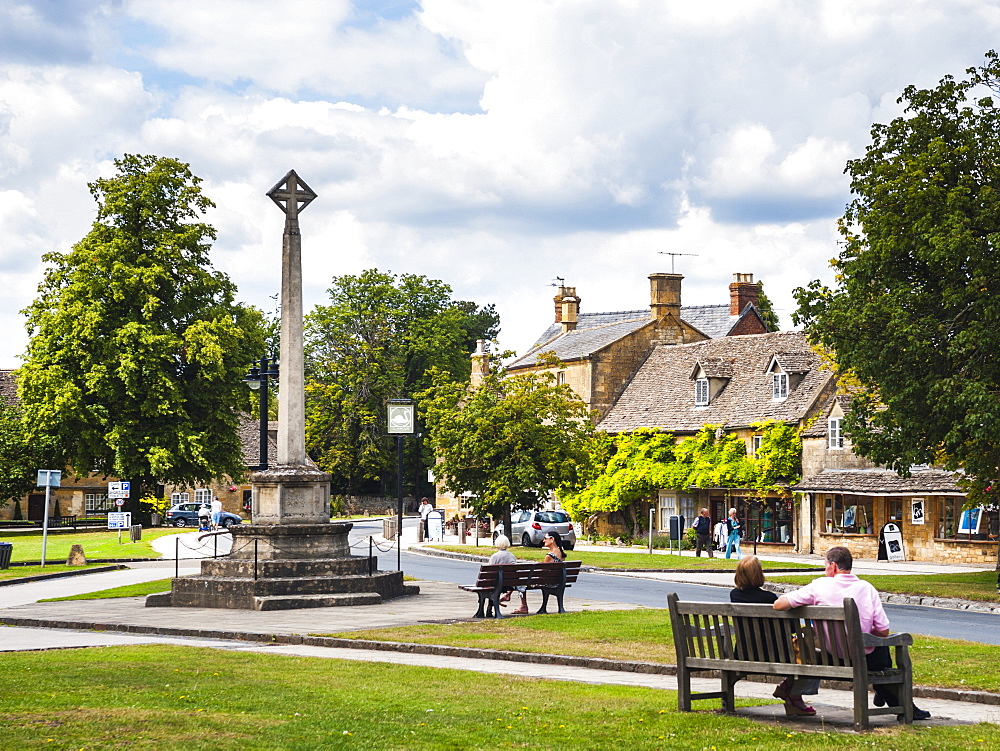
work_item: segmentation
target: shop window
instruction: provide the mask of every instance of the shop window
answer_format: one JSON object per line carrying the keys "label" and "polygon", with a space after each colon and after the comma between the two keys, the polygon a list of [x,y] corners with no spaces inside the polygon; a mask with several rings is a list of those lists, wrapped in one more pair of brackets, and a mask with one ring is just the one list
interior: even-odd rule
{"label": "shop window", "polygon": [[835,494],[827,494],[825,504],[825,531],[831,533],[858,534],[875,534],[873,510],[873,501],[872,497]]}
{"label": "shop window", "polygon": [[745,521],[750,531],[750,539],[765,543],[794,543],[793,534],[792,514],[787,499],[769,498],[758,501],[752,501],[746,505],[748,517]]}
{"label": "shop window", "polygon": [[887,521],[891,521],[901,525],[903,520],[903,503],[902,498],[892,497],[886,498]]}
{"label": "shop window", "polygon": [[964,498],[946,497],[939,502],[939,511],[937,533],[937,538],[954,539],[957,535],[957,523],[960,517],[962,508],[964,502]]}
{"label": "shop window", "polygon": [[969,540],[985,540],[996,542],[1000,533],[1000,508],[995,506],[964,509],[964,498],[944,498],[939,516],[939,536],[946,539]]}

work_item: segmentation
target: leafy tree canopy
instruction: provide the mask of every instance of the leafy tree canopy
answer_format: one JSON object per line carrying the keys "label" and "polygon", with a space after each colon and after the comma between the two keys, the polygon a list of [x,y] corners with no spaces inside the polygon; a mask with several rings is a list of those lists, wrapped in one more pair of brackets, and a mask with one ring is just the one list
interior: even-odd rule
{"label": "leafy tree canopy", "polygon": [[30,338],[26,363],[18,372],[19,394],[31,438],[54,437],[75,472],[97,472],[129,479],[147,488],[158,481],[192,486],[225,476],[240,477],[246,470],[237,431],[238,406],[246,403],[243,375],[263,347],[261,313],[234,302],[235,287],[224,274],[211,270],[208,256],[215,229],[198,220],[212,205],[187,165],[170,158],[128,155],[116,161],[116,176],[89,184],[99,208],[91,231],[68,252],[50,252],[43,257],[49,266],[35,301],[25,310]]}
{"label": "leafy tree canopy", "polygon": [[0,479],[0,506],[5,505],[8,500],[19,498],[35,489],[38,469],[62,467],[60,454],[52,436],[30,437],[23,419],[22,410],[17,406],[0,403]]}
{"label": "leafy tree canopy", "polygon": [[591,466],[590,444],[594,431],[585,403],[566,385],[556,385],[553,372],[508,375],[502,367],[493,367],[476,387],[453,381],[442,371],[434,371],[432,386],[421,395],[419,407],[438,461],[434,471],[447,490],[457,494],[471,493],[470,506],[479,514],[499,515],[502,511],[509,530],[509,509],[534,509],[554,491],[577,489],[587,477]]}
{"label": "leafy tree canopy", "polygon": [[[319,467],[333,475],[336,492],[380,492],[395,473],[395,460],[386,437],[386,405],[389,399],[411,397],[431,385],[430,369],[437,369],[445,380],[467,383],[470,372],[470,357],[478,339],[492,340],[499,332],[499,319],[492,305],[481,307],[472,302],[452,300],[452,289],[444,282],[410,274],[397,275],[372,269],[357,275],[336,276],[329,291],[330,305],[318,306],[306,317],[307,448]],[[424,451],[420,438],[407,440],[408,466],[430,466],[434,459]]]}
{"label": "leafy tree canopy", "polygon": [[833,351],[838,368],[855,384],[855,397],[845,425],[856,452],[906,474],[910,465],[939,462],[952,469],[963,467],[977,478],[978,487],[1000,480],[1000,309],[996,295],[1000,282],[1000,116],[991,94],[1000,79],[1000,58],[991,50],[982,68],[970,68],[964,81],[946,75],[934,89],[906,88],[899,100],[906,113],[888,124],[874,124],[866,155],[847,164],[854,196],[839,224],[844,249],[832,263],[837,275],[833,288],[816,281],[794,292],[799,304],[795,322],[807,325],[811,340]]}
{"label": "leafy tree canopy", "polygon": [[777,313],[774,311],[772,302],[765,293],[762,282],[758,282],[758,308],[768,332],[780,331],[780,322]]}

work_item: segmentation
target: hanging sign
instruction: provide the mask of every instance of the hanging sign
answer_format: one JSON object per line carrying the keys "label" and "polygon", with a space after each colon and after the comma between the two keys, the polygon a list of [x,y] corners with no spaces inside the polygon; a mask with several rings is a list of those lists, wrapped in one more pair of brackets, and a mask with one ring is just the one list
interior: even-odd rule
{"label": "hanging sign", "polygon": [[388,406],[388,434],[410,434],[414,433],[414,404],[396,404],[390,403]]}

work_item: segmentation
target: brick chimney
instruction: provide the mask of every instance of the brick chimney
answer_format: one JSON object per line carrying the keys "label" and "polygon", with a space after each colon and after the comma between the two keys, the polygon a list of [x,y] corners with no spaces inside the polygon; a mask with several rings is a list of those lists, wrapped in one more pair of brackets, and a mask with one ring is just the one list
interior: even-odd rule
{"label": "brick chimney", "polygon": [[651,319],[655,321],[666,315],[669,315],[680,321],[681,295],[681,282],[684,276],[677,274],[655,273],[649,275],[651,295],[650,299]]}
{"label": "brick chimney", "polygon": [[490,356],[486,340],[477,340],[477,349],[472,355],[472,364],[470,380],[470,384],[472,388],[478,387],[489,373],[490,367]]}
{"label": "brick chimney", "polygon": [[759,287],[753,280],[753,274],[747,273],[734,273],[733,281],[730,285],[730,315],[739,315],[749,303],[758,305],[759,293]]}

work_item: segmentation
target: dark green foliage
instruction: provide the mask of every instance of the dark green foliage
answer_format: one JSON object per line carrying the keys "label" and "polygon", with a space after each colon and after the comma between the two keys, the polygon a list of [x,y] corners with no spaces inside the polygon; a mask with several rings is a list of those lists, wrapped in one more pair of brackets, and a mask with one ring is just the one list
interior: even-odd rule
{"label": "dark green foliage", "polygon": [[[335,277],[329,291],[330,305],[316,307],[306,318],[307,449],[322,470],[332,473],[334,492],[359,493],[380,493],[393,484],[396,464],[394,447],[386,438],[386,405],[389,399],[409,397],[430,385],[429,369],[436,368],[447,380],[466,382],[470,372],[470,357],[477,339],[492,339],[498,332],[499,320],[492,306],[481,308],[470,302],[452,300],[450,287],[442,281],[406,274],[398,276],[373,269],[356,276]],[[409,478],[426,477],[426,469],[434,462],[420,438],[407,438],[407,467],[420,467]]]}
{"label": "dark green foliage", "polygon": [[906,88],[898,102],[905,104],[905,114],[888,124],[874,124],[866,155],[847,164],[854,196],[839,224],[844,248],[832,264],[838,275],[832,289],[817,281],[795,291],[799,306],[795,321],[808,326],[811,340],[833,351],[840,374],[854,385],[855,397],[845,426],[857,453],[904,473],[912,464],[937,463],[964,469],[976,478],[972,493],[1000,479],[1000,306],[997,301],[1000,279],[1000,112],[991,96],[1000,76],[1000,58],[991,50],[982,68],[970,68],[964,81],[946,75],[934,89]]}
{"label": "dark green foliage", "polygon": [[31,438],[55,438],[76,473],[93,471],[132,480],[148,490],[158,481],[190,486],[244,473],[245,467],[237,431],[238,407],[247,400],[242,377],[263,346],[261,314],[234,302],[235,288],[225,275],[210,269],[208,253],[215,229],[198,220],[211,205],[187,165],[169,158],[127,155],[116,162],[117,174],[89,185],[97,204],[97,217],[90,232],[67,253],[51,252],[43,256],[49,266],[36,299],[26,311],[31,338],[25,365],[19,370],[19,392]]}
{"label": "dark green foliage", "polygon": [[420,410],[439,463],[435,467],[436,476],[455,494],[472,493],[469,504],[478,514],[498,515],[504,508],[527,509],[537,508],[554,490],[576,490],[587,478],[591,468],[591,440],[593,429],[585,404],[568,385],[556,385],[554,373],[548,372],[509,375],[501,368],[494,366],[475,389],[453,381],[443,372],[435,371],[433,386],[421,395]]}
{"label": "dark green foliage", "polygon": [[758,282],[758,309],[765,324],[768,332],[780,331],[780,324],[778,314],[773,310],[773,305],[769,298],[765,294],[762,282]]}
{"label": "dark green foliage", "polygon": [[51,436],[29,437],[21,409],[16,406],[8,406],[0,403],[0,485],[0,507],[12,499],[17,500],[14,512],[14,520],[22,518],[19,498],[36,488],[37,470],[47,468],[58,468],[63,466],[56,444]]}

